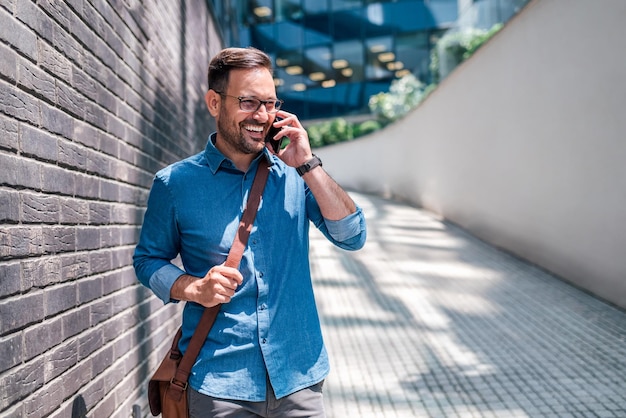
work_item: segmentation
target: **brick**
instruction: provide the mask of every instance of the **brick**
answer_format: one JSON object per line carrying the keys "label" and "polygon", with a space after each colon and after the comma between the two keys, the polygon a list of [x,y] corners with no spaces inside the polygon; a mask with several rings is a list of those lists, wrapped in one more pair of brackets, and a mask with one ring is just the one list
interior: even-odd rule
{"label": "brick", "polygon": [[98,375],[108,368],[108,367],[113,361],[113,347],[109,346],[104,348],[97,353],[95,355],[92,360],[92,366],[94,375]]}
{"label": "brick", "polygon": [[28,328],[24,332],[24,360],[27,361],[35,357],[44,353],[51,348],[61,343],[63,339],[62,322],[59,318],[49,320]]}
{"label": "brick", "polygon": [[74,132],[71,137],[75,142],[80,143],[90,148],[95,149],[99,149],[100,139],[100,135],[98,131],[92,126],[82,121],[75,121],[74,126]]}
{"label": "brick", "polygon": [[86,111],[86,107],[89,106],[88,101],[77,91],[63,83],[57,83],[57,103],[60,108],[74,116],[81,119],[85,117]]}
{"label": "brick", "polygon": [[76,230],[76,249],[80,251],[85,250],[91,250],[99,248],[100,239],[99,230],[94,227],[77,227]]}
{"label": "brick", "polygon": [[20,297],[12,298],[6,301],[0,302],[0,312],[2,312],[2,322],[0,322],[0,334],[6,334],[20,329],[30,324],[43,320],[44,315],[43,308],[43,292],[33,292]]}
{"label": "brick", "polygon": [[61,263],[58,257],[38,257],[36,258],[30,258],[22,261],[21,266],[23,278],[23,290],[29,290],[33,288],[42,288],[51,284],[57,283],[61,281],[60,268]]}
{"label": "brick", "polygon": [[85,252],[80,254],[76,254],[64,255],[61,259],[61,276],[67,280],[72,280],[81,278],[86,276],[90,274],[89,267],[89,256]]}
{"label": "brick", "polygon": [[71,283],[51,287],[44,290],[44,295],[45,313],[47,317],[55,315],[68,310],[71,308],[76,306],[77,302],[77,286],[75,282],[69,282]]}
{"label": "brick", "polygon": [[34,156],[42,160],[49,161],[56,161],[58,156],[57,153],[57,138],[51,134],[27,125],[22,125],[20,135],[20,147],[23,154],[29,156]]}
{"label": "brick", "polygon": [[34,288],[42,288],[51,284],[60,282],[62,278],[60,271],[60,260],[56,257],[40,257],[36,258],[32,258],[22,261],[22,273],[23,279],[22,281],[24,290],[28,290]]}
{"label": "brick", "polygon": [[74,194],[79,197],[86,198],[96,198],[99,196],[100,184],[100,180],[96,177],[88,175],[78,174],[74,177],[75,183],[75,187]]}
{"label": "brick", "polygon": [[35,33],[26,26],[16,20],[4,9],[0,8],[0,21],[3,23],[0,26],[0,39],[7,42],[12,46],[22,53],[26,55],[33,61],[37,61],[37,37]]}
{"label": "brick", "polygon": [[59,197],[52,195],[47,195],[24,192],[19,195],[21,203],[22,219],[22,223],[59,223],[60,214]]}
{"label": "brick", "polygon": [[57,134],[66,138],[71,138],[74,132],[74,122],[75,118],[57,109],[46,104],[42,103],[41,108],[41,127],[46,130],[55,134]]}
{"label": "brick", "polygon": [[[98,59],[93,53],[93,49],[88,46],[87,44],[86,48],[90,50],[88,54],[87,52],[83,58],[84,63],[82,68],[89,76],[98,81],[98,86],[106,83],[105,77],[102,77],[106,70],[106,67]],[[92,36],[83,40],[83,43],[90,42],[96,43],[95,38]]]}
{"label": "brick", "polygon": [[96,81],[81,69],[76,67],[72,67],[72,87],[78,91],[79,91],[85,96],[92,101],[95,101],[97,97],[98,85]]}
{"label": "brick", "polygon": [[104,343],[102,330],[101,326],[97,328],[91,328],[87,331],[81,334],[78,338],[79,345],[78,350],[78,356],[79,362],[87,358],[102,347]]}
{"label": "brick", "polygon": [[[100,248],[112,248],[118,246],[120,241],[117,235],[117,228],[109,226],[100,228],[100,237],[101,239]],[[112,267],[115,265],[113,262]]]}
{"label": "brick", "polygon": [[19,123],[15,120],[13,120],[5,116],[0,114],[0,130],[3,134],[0,137],[0,147],[12,151],[17,151],[19,143]]}
{"label": "brick", "polygon": [[84,304],[92,301],[103,296],[102,283],[102,277],[95,277],[81,280],[78,284],[78,304]]}
{"label": "brick", "polygon": [[[119,188],[119,196],[118,201],[121,203],[133,204],[143,198],[142,192],[138,188],[125,184],[121,184]],[[134,183],[138,183],[137,178],[141,179],[143,174],[138,171],[133,169],[129,175],[129,177],[124,180]],[[142,217],[135,213],[132,218],[134,222],[141,221]]]}
{"label": "brick", "polygon": [[87,170],[90,172],[97,173],[103,176],[108,176],[111,171],[111,158],[106,155],[92,150],[88,150],[87,155],[88,155],[87,164]]}
{"label": "brick", "polygon": [[[93,27],[96,21],[85,15],[81,16],[73,14],[69,16],[70,22],[70,31],[73,36],[80,41],[86,52],[93,50],[93,46],[97,37],[94,32]],[[85,8],[82,7],[82,0],[74,0],[77,1],[81,1],[81,7],[79,13],[81,13],[91,7],[85,2]],[[91,26],[89,26],[84,22],[89,22]]]}
{"label": "brick", "polygon": [[[66,399],[77,396],[78,392],[83,390],[90,382],[94,376],[91,370],[91,361],[84,361],[77,364],[72,368],[62,377],[63,385],[63,398]],[[100,415],[91,414],[87,416],[98,417]],[[78,395],[78,399],[80,399],[81,395]]]}
{"label": "brick", "polygon": [[76,250],[76,228],[71,226],[52,226],[43,228],[42,232],[43,236],[43,243],[46,253],[51,254],[57,254],[67,252],[71,252]]}
{"label": "brick", "polygon": [[125,123],[121,120],[117,118],[111,118],[109,121],[109,133],[115,137],[121,139],[125,138],[126,136],[126,132],[127,128]]}
{"label": "brick", "polygon": [[4,354],[0,358],[0,374],[5,371],[10,369],[21,363],[23,360],[23,353],[24,347],[22,343],[22,333],[16,333],[0,339],[0,352]]}
{"label": "brick", "polygon": [[39,68],[35,66],[29,61],[25,59],[20,59],[17,63],[17,81],[18,85],[31,92],[35,95],[42,98],[51,103],[56,103],[56,88],[54,78]]}
{"label": "brick", "polygon": [[89,223],[93,225],[105,224],[109,224],[111,221],[111,204],[107,203],[99,202],[89,202]]}
{"label": "brick", "polygon": [[57,31],[64,31],[69,29],[70,25],[70,17],[72,12],[69,8],[64,2],[60,2],[53,0],[41,0],[39,3],[40,7],[58,23],[62,28],[57,28]]}
{"label": "brick", "polygon": [[[34,226],[33,227],[11,226],[0,230],[0,236],[4,237],[1,241],[2,246],[8,245],[8,255],[15,257],[24,257],[37,255],[43,253],[43,239],[42,228]],[[4,247],[2,251],[4,252]]]}
{"label": "brick", "polygon": [[[117,272],[110,272],[106,274],[103,278],[103,295],[109,295],[117,291],[122,289],[123,287],[121,283],[121,277],[120,273],[116,271]],[[114,304],[115,307],[115,301]]]}
{"label": "brick", "polygon": [[14,403],[43,386],[44,378],[44,362],[42,358],[38,358],[19,367],[12,369],[7,373],[0,376],[0,408],[3,408]]}
{"label": "brick", "polygon": [[7,262],[5,263],[0,263],[0,276],[3,280],[0,280],[0,298],[8,295],[12,295],[17,293],[22,290],[21,281],[21,270],[19,262]]}
{"label": "brick", "polygon": [[139,226],[131,226],[127,227],[120,228],[121,245],[135,245],[138,241],[138,239],[141,227]]}
{"label": "brick", "polygon": [[4,230],[5,229],[0,229],[0,260],[9,258],[12,256],[11,237],[8,231]]}
{"label": "brick", "polygon": [[105,299],[100,299],[91,305],[91,322],[92,326],[100,323],[109,319],[112,315],[112,304],[110,298],[103,298]]}
{"label": "brick", "polygon": [[0,189],[0,223],[18,223],[20,220],[20,214],[21,210],[20,205],[19,193],[16,191]]}
{"label": "brick", "polygon": [[38,102],[32,98],[29,94],[5,83],[0,80],[0,88],[2,89],[3,95],[2,99],[0,102],[0,112],[7,114],[17,120],[30,122],[31,124],[35,125],[39,124],[39,109]]}
{"label": "brick", "polygon": [[110,113],[115,115],[117,112],[117,101],[119,100],[119,96],[118,98],[107,89],[111,87],[108,83],[106,87],[98,85],[97,94],[97,102],[99,105]]}
{"label": "brick", "polygon": [[[75,65],[82,65],[82,59],[84,54],[84,50],[82,46],[78,41],[74,39],[70,33],[63,30],[59,30],[55,33],[53,46],[57,49]],[[73,68],[70,68],[70,70],[73,76]],[[72,80],[71,76],[66,80]],[[60,2],[54,2],[60,4]]]}
{"label": "brick", "polygon": [[66,195],[73,195],[75,190],[74,179],[76,174],[72,172],[56,166],[48,165],[44,165],[41,167],[42,175],[42,191],[49,193],[60,193]]}
{"label": "brick", "polygon": [[0,165],[3,169],[0,172],[0,184],[24,187],[34,189],[41,189],[41,170],[40,163],[27,159],[6,154],[0,153]]}
{"label": "brick", "polygon": [[86,224],[89,220],[89,204],[87,201],[78,199],[59,197],[60,209],[60,222],[63,224]]}
{"label": "brick", "polygon": [[100,197],[101,199],[106,201],[117,202],[119,198],[119,185],[115,182],[107,180],[101,180]]}
{"label": "brick", "polygon": [[53,27],[54,27],[53,23],[43,12],[43,11],[32,2],[27,2],[21,1],[16,3],[15,15],[19,20],[23,22],[37,33],[43,38],[52,42],[54,31]]}
{"label": "brick", "polygon": [[[90,269],[92,273],[100,273],[108,271],[111,269],[111,254],[107,249],[102,251],[94,251],[89,254],[90,262]],[[98,247],[99,249],[99,242]]]}
{"label": "brick", "polygon": [[77,363],[77,340],[69,340],[51,350],[45,354],[44,378],[45,382],[49,382],[55,378],[62,374]]}
{"label": "brick", "polygon": [[7,46],[0,44],[0,74],[4,77],[11,81],[15,81],[17,77],[17,54]]}
{"label": "brick", "polygon": [[75,143],[63,140],[58,141],[59,149],[59,164],[65,166],[69,167],[75,170],[85,171],[87,168],[87,157],[92,153],[87,149]]}
{"label": "brick", "polygon": [[108,134],[103,134],[100,138],[100,145],[99,149],[103,152],[107,154],[112,156],[117,157],[119,153],[120,141],[119,139],[114,137],[107,133]]}
{"label": "brick", "polygon": [[108,116],[104,109],[98,105],[94,103],[86,103],[84,106],[84,117],[86,121],[92,124],[98,128],[102,130],[107,130],[108,120]]}
{"label": "brick", "polygon": [[36,392],[36,395],[30,397],[23,401],[24,407],[24,416],[45,416],[58,409],[63,402],[63,385],[57,382],[53,382],[46,385]]}
{"label": "brick", "polygon": [[113,223],[120,224],[132,224],[138,222],[137,215],[134,207],[127,205],[123,205],[119,204],[112,207],[112,214],[111,219]]}

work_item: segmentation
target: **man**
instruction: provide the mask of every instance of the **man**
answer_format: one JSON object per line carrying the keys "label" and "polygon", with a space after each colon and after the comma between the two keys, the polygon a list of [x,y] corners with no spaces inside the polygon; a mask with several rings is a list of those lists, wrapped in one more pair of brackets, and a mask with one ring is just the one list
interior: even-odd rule
{"label": "man", "polygon": [[[161,170],[155,176],[140,238],[133,259],[138,279],[165,302],[187,301],[183,315],[183,335],[179,348],[185,350],[205,307],[221,304],[220,312],[193,368],[189,381],[190,415],[197,417],[324,417],[321,387],[329,369],[311,283],[308,255],[310,221],[335,245],[348,250],[357,250],[365,244],[366,230],[363,214],[346,192],[332,180],[312,153],[307,134],[296,115],[280,110],[282,102],[276,98],[271,62],[267,54],[252,48],[226,48],[211,60],[208,76],[209,89],[204,98],[210,114],[216,119],[217,131],[211,135],[204,151]],[[269,160],[270,172],[249,240],[239,270],[223,265],[233,240],[260,159]],[[288,137],[289,144],[276,152],[266,147],[265,138],[272,126],[281,129],[275,138]],[[179,254],[184,270],[170,263]]]}

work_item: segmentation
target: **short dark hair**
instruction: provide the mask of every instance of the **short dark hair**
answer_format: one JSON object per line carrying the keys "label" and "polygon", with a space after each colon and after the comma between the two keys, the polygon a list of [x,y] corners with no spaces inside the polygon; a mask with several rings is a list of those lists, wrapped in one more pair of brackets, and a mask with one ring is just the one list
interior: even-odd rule
{"label": "short dark hair", "polygon": [[225,92],[229,79],[229,75],[232,70],[239,69],[267,68],[271,74],[273,72],[271,59],[266,53],[258,49],[251,47],[245,48],[226,48],[221,51],[211,60],[208,70],[208,88],[220,92]]}

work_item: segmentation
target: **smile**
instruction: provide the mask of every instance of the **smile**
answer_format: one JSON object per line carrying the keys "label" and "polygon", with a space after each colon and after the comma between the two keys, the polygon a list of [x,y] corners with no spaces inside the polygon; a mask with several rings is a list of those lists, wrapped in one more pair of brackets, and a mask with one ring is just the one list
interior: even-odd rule
{"label": "smile", "polygon": [[249,131],[261,133],[259,132],[263,132],[264,128],[263,126],[257,125],[247,125],[243,128]]}

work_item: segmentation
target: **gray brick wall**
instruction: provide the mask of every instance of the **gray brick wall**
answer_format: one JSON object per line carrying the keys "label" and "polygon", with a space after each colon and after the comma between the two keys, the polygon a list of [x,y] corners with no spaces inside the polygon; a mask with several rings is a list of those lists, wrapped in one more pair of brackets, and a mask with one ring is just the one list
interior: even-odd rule
{"label": "gray brick wall", "polygon": [[153,175],[160,167],[201,150],[214,124],[203,105],[208,60],[222,45],[206,0],[0,0],[0,354],[0,417],[127,417],[147,414],[146,382],[165,352],[180,320],[180,306],[165,306],[137,282],[132,266],[132,257]]}

